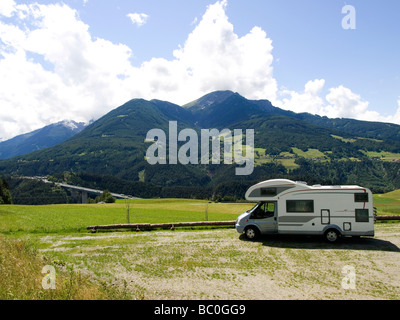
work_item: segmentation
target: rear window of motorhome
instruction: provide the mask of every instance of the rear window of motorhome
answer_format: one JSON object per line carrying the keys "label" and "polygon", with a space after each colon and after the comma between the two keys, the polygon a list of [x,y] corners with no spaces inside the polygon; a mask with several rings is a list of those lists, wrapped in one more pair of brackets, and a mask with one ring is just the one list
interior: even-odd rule
{"label": "rear window of motorhome", "polygon": [[367,209],[356,209],[355,212],[356,217],[356,222],[369,222],[369,210]]}
{"label": "rear window of motorhome", "polygon": [[312,200],[287,200],[286,203],[286,211],[292,213],[310,213],[314,212],[314,201]]}
{"label": "rear window of motorhome", "polygon": [[368,194],[369,193],[355,193],[354,196],[355,202],[367,202],[369,201]]}

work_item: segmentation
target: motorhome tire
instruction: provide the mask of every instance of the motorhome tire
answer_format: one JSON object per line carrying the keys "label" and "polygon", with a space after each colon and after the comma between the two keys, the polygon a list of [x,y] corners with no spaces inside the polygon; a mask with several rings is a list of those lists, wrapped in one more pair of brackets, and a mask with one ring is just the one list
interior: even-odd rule
{"label": "motorhome tire", "polygon": [[248,240],[254,240],[258,238],[260,234],[260,232],[258,228],[254,226],[250,226],[245,229],[245,235]]}
{"label": "motorhome tire", "polygon": [[325,232],[324,237],[327,242],[332,243],[337,242],[340,236],[340,234],[337,230],[333,229],[330,229]]}

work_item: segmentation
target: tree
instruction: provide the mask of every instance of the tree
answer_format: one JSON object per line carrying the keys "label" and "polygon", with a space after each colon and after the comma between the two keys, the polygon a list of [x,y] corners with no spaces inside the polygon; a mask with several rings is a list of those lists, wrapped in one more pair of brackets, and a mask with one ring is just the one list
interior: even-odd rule
{"label": "tree", "polygon": [[8,184],[6,180],[0,179],[0,204],[12,204],[12,199]]}
{"label": "tree", "polygon": [[104,190],[101,196],[96,197],[96,202],[115,203],[116,200],[111,194],[108,190]]}

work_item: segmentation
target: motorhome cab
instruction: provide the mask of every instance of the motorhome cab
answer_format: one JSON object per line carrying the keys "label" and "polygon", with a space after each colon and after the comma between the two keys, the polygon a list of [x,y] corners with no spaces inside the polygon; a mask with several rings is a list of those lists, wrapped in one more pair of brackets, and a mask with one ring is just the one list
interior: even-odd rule
{"label": "motorhome cab", "polygon": [[255,239],[261,234],[288,234],[321,235],[329,242],[336,242],[340,236],[374,236],[374,213],[372,193],[369,189],[358,186],[323,186],[319,185],[309,186],[303,182],[296,182],[284,179],[277,179],[261,182],[249,188],[245,196],[246,200],[258,202],[252,209],[240,215],[236,222],[236,230],[240,233],[244,233],[248,239]]}

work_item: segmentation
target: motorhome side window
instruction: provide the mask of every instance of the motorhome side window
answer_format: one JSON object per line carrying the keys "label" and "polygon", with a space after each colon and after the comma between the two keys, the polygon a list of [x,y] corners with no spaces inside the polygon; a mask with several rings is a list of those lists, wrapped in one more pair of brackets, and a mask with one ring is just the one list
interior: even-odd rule
{"label": "motorhome side window", "polygon": [[356,222],[369,222],[369,210],[367,209],[355,209]]}
{"label": "motorhome side window", "polygon": [[287,200],[286,203],[286,211],[292,213],[310,213],[314,212],[314,201],[312,200]]}
{"label": "motorhome side window", "polygon": [[367,202],[369,201],[368,197],[368,193],[355,193],[354,196],[354,201],[357,202]]}

